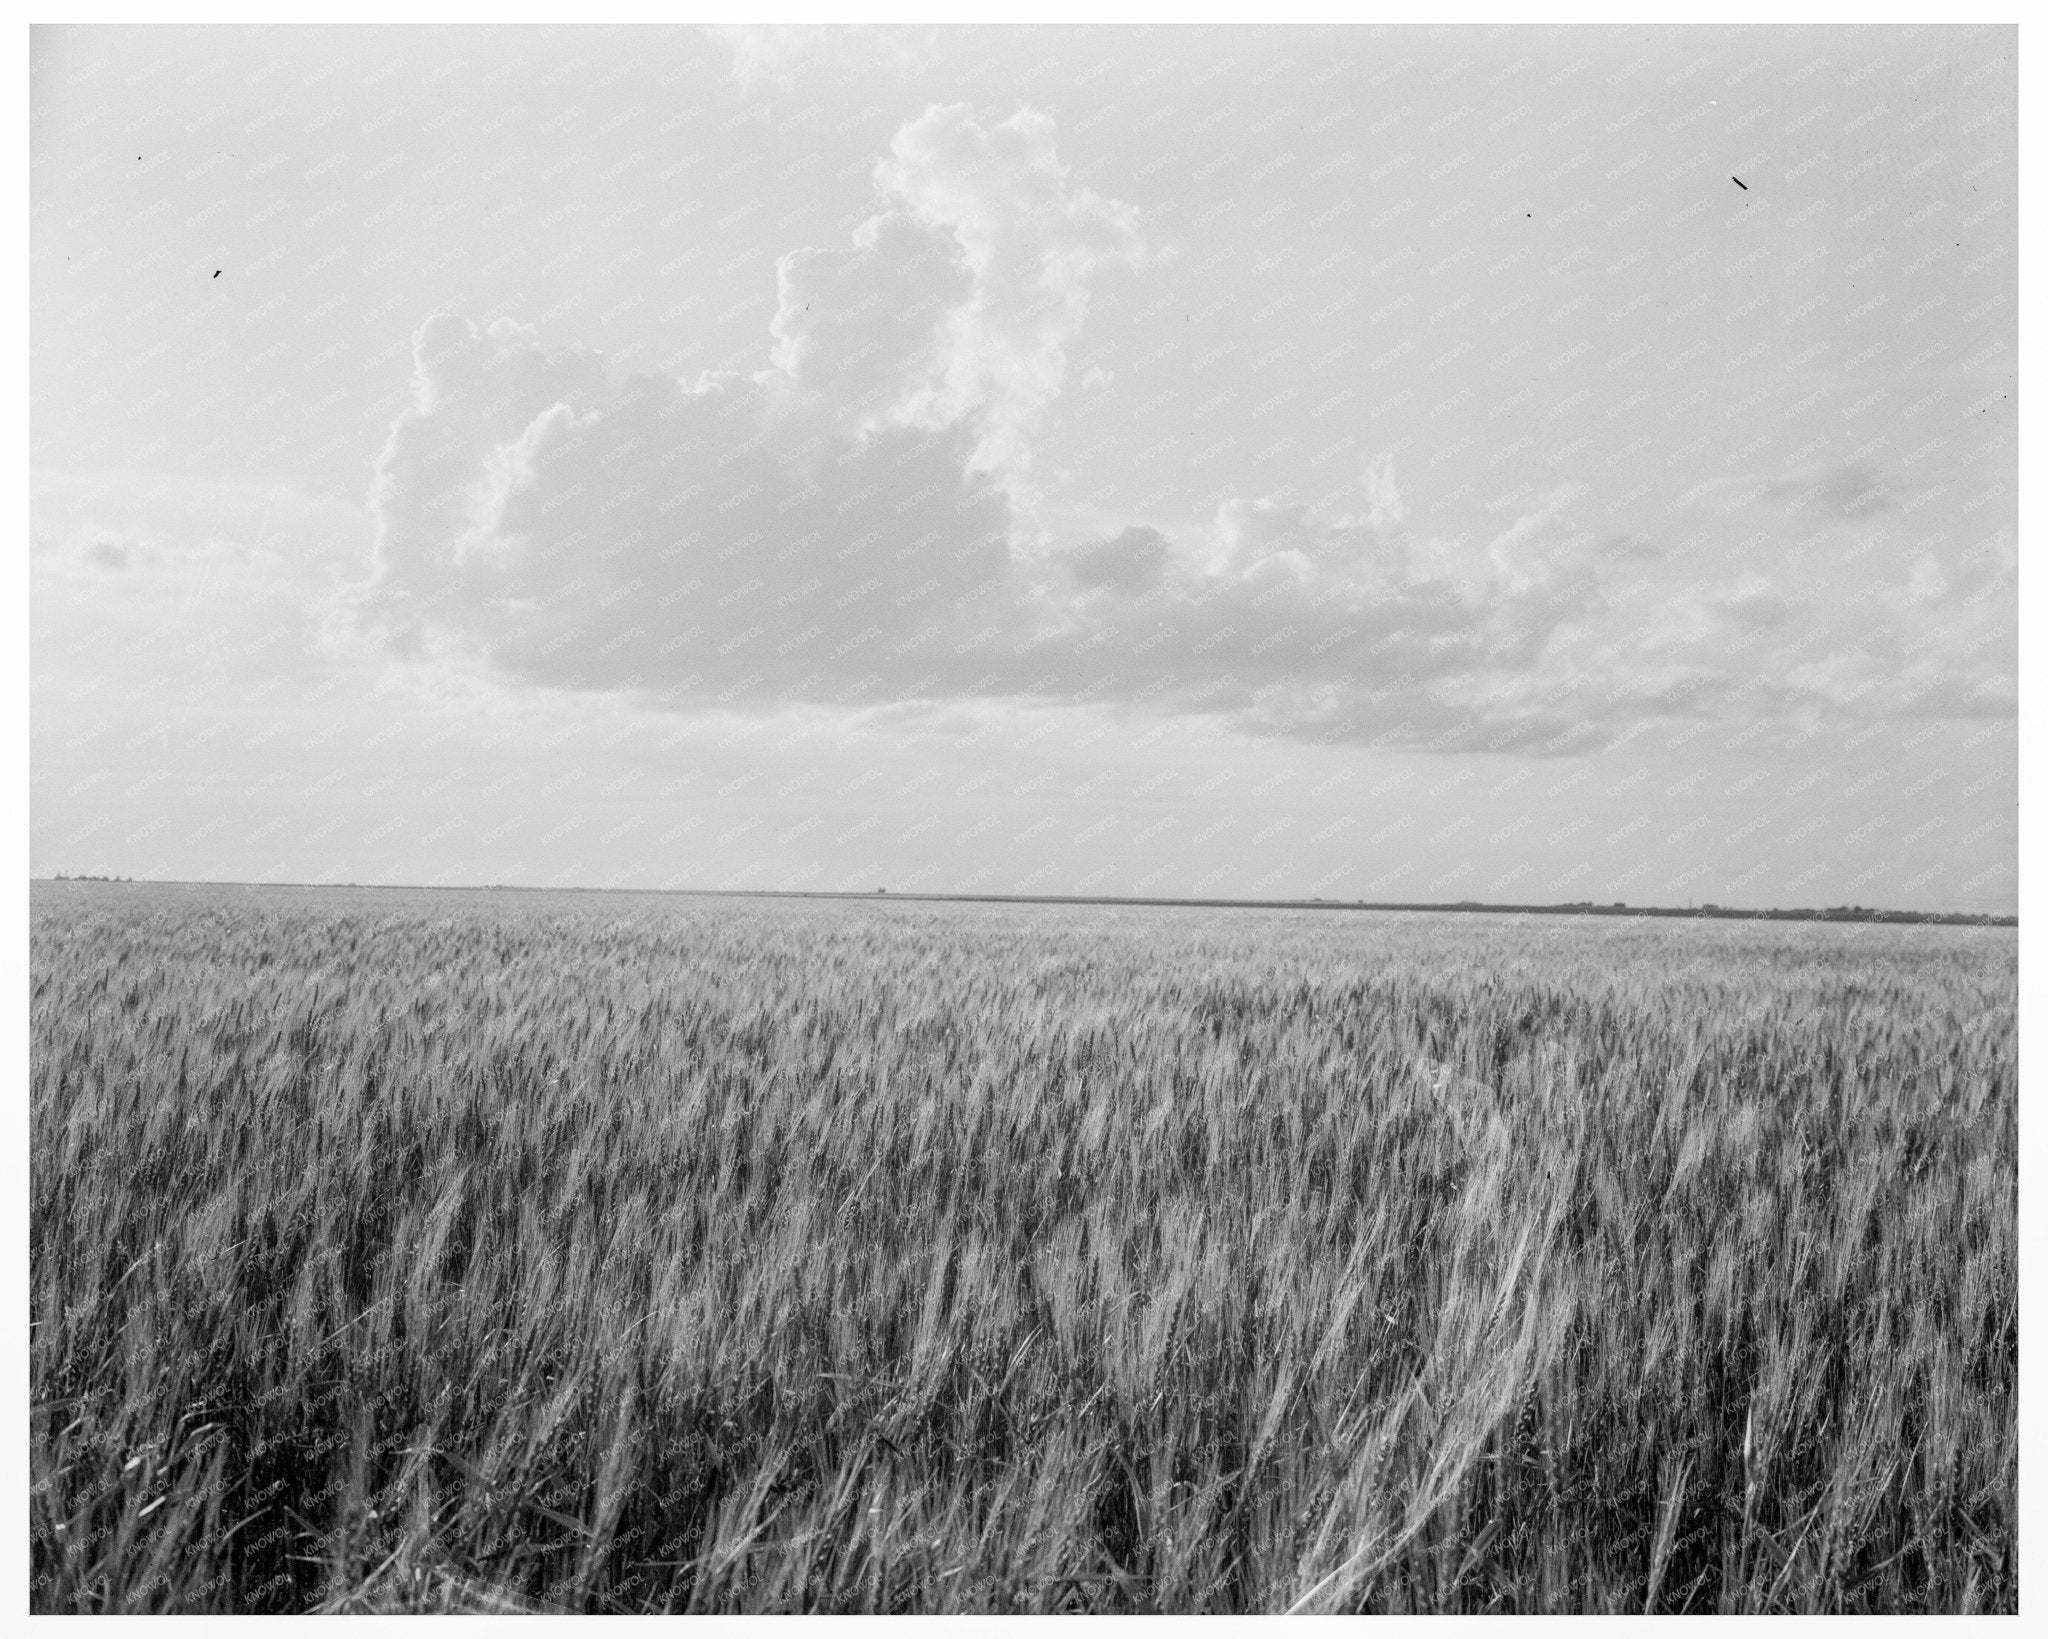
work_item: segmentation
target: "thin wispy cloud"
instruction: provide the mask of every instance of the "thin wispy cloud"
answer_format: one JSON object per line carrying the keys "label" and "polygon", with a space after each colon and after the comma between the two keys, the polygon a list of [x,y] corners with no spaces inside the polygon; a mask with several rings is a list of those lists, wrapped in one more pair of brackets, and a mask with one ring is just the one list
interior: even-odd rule
{"label": "thin wispy cloud", "polygon": [[933,52],[925,31],[907,27],[787,25],[716,25],[706,31],[731,50],[731,78],[741,92],[758,96],[794,93],[802,76],[824,64],[856,64],[861,72],[903,76],[931,67]]}

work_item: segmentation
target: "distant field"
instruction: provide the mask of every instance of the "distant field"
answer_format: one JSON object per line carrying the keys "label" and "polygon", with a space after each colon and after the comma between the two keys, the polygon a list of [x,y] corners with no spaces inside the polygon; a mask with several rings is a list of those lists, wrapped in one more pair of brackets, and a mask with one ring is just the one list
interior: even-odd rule
{"label": "distant field", "polygon": [[2016,943],[2007,929],[781,901],[56,883],[32,888],[31,1599],[34,1610],[2014,1611],[2017,1605]]}

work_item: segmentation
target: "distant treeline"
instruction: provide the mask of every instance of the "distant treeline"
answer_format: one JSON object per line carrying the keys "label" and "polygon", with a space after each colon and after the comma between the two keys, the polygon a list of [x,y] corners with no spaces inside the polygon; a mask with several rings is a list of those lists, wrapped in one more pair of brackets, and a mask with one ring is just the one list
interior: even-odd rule
{"label": "distant treeline", "polygon": [[[1728,908],[1710,904],[1698,907],[1631,906],[1625,903],[1501,904],[1478,902],[1383,902],[1318,898],[1303,900],[1189,899],[1148,897],[901,893],[889,897],[908,900],[1018,903],[1137,905],[1225,908],[1356,910],[1416,912],[1463,912],[1523,916],[1612,916],[2004,926],[2017,926],[2018,916],[1987,913],[1902,911],[1852,906],[1819,908],[1761,909]],[[854,893],[782,893],[772,890],[741,890],[750,897],[868,898],[874,896]]]}
{"label": "distant treeline", "polygon": [[2002,916],[1989,913],[1901,911],[1855,906],[1743,909],[1708,904],[1696,908],[1634,907],[1619,903],[1602,906],[1584,902],[1555,906],[1491,906],[1466,902],[1452,906],[1432,908],[1539,914],[1679,917],[1791,921],[1821,921],[1966,925],[2017,926],[2017,915]]}

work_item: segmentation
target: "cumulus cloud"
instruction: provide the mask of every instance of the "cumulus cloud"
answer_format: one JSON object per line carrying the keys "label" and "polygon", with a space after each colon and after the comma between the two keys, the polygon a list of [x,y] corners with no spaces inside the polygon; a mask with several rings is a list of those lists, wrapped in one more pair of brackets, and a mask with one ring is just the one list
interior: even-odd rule
{"label": "cumulus cloud", "polygon": [[[1153,254],[1134,208],[1073,185],[1045,116],[1026,110],[993,125],[956,105],[904,125],[874,173],[879,207],[842,245],[784,255],[764,369],[684,381],[662,374],[621,375],[591,352],[557,349],[521,325],[436,316],[415,336],[413,402],[394,422],[375,479],[376,567],[358,605],[405,652],[475,654],[509,678],[556,687],[630,690],[676,708],[785,702],[870,707],[983,696],[1222,716],[1254,734],[1419,747],[1570,753],[1656,714],[1997,709],[2009,671],[2009,561],[1903,537],[1862,560],[1877,589],[1861,607],[1841,607],[1842,551],[1891,520],[1884,483],[1859,466],[1778,474],[1756,490],[1793,537],[1819,515],[1828,548],[1754,531],[1745,545],[1670,546],[1586,528],[1587,490],[1564,484],[1482,538],[1440,538],[1415,527],[1386,455],[1325,504],[1237,496],[1206,517],[1129,519],[1089,537],[1045,543],[1031,449],[1054,409],[1097,281],[1140,271]],[[1733,491],[1704,485],[1684,499],[1724,514]]]}
{"label": "cumulus cloud", "polygon": [[1105,270],[1142,267],[1151,255],[1133,206],[1072,185],[1056,151],[1053,121],[1028,107],[998,125],[983,125],[966,105],[935,106],[900,130],[873,175],[886,207],[857,231],[851,248],[794,251],[780,260],[775,362],[784,374],[853,418],[854,429],[888,426],[948,427],[967,422],[978,432],[973,464],[1021,481],[1028,470],[1031,437],[1066,381],[1069,346],[1086,320],[1093,280]]}
{"label": "cumulus cloud", "polygon": [[758,379],[726,376],[692,386],[665,375],[635,375],[599,390],[602,370],[585,356],[553,356],[517,329],[434,320],[419,333],[413,405],[395,423],[377,477],[378,563],[367,604],[404,643],[419,644],[435,627],[454,628],[518,678],[564,686],[640,688],[676,701],[845,691],[849,699],[883,698],[915,684],[927,671],[899,638],[1000,579],[1007,565],[1008,503],[987,477],[970,470],[971,432],[884,427],[851,438]]}
{"label": "cumulus cloud", "polygon": [[1042,560],[1011,552],[1012,499],[979,457],[986,440],[971,406],[938,425],[848,423],[840,403],[806,396],[805,366],[689,384],[655,374],[606,383],[600,360],[548,351],[529,331],[435,319],[417,337],[413,405],[398,417],[377,477],[378,565],[364,607],[413,652],[440,635],[476,648],[513,677],[556,686],[636,689],[676,705],[803,700],[853,704],[977,694],[1226,713],[1259,732],[1514,745],[1574,737],[1570,723],[1501,687],[1495,674],[1530,667],[1553,629],[1584,605],[1596,577],[1596,546],[1562,516],[1563,495],[1475,551],[1418,543],[1387,522],[1382,472],[1360,517],[1267,500],[1232,499],[1176,536],[1143,524]]}

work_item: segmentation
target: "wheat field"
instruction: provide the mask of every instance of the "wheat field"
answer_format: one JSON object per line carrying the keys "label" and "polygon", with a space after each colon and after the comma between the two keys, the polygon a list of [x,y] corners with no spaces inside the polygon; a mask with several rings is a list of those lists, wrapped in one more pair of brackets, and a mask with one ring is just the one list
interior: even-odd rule
{"label": "wheat field", "polygon": [[2012,1611],[2017,1598],[2016,947],[2011,929],[1938,928],[64,883],[31,890],[31,1605],[38,1611]]}

